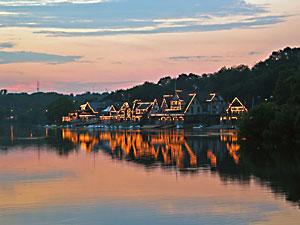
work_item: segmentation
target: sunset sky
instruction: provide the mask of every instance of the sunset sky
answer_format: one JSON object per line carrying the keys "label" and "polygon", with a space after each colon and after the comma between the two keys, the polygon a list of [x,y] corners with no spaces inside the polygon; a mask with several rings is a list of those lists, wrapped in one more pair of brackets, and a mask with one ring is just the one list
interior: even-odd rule
{"label": "sunset sky", "polygon": [[161,77],[169,75],[174,77],[182,73],[194,73],[199,74],[216,71],[225,66],[232,66],[241,64],[254,65],[257,61],[265,59],[272,51],[281,49],[288,46],[295,47],[300,46],[300,0],[153,0],[149,1],[133,0],[0,0],[0,89],[6,88],[10,92],[34,92],[36,88],[36,81],[40,81],[40,89],[45,92],[52,91],[67,93],[81,93],[87,91],[101,92],[130,87],[148,81],[157,82]]}

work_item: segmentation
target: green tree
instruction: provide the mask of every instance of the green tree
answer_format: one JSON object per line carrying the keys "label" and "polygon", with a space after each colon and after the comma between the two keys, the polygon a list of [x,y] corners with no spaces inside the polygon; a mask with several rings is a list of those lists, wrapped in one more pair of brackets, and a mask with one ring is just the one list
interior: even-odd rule
{"label": "green tree", "polygon": [[275,113],[277,110],[277,106],[273,103],[264,103],[258,105],[254,107],[247,113],[243,116],[243,119],[239,120],[238,124],[240,131],[240,135],[249,139],[255,140],[262,141],[264,137],[264,132],[268,131],[270,122],[274,119],[275,115]]}
{"label": "green tree", "polygon": [[46,114],[46,116],[48,120],[48,122],[55,123],[61,123],[62,119],[62,117],[67,115],[68,113],[73,112],[76,108],[76,107],[73,101],[66,97],[60,97],[54,101],[49,105],[48,110]]}
{"label": "green tree", "polygon": [[282,105],[279,109],[279,110],[275,112],[275,116],[273,120],[269,122],[269,128],[265,130],[264,135],[264,139],[268,139],[279,140],[287,142],[291,142],[295,139],[296,131],[295,123],[297,114],[297,109],[289,105]]}

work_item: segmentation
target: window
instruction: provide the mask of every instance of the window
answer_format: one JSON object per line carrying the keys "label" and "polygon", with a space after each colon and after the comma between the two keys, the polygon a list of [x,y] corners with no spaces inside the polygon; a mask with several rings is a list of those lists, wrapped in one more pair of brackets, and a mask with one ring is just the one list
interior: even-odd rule
{"label": "window", "polygon": [[200,113],[200,107],[198,105],[197,110],[197,112]]}

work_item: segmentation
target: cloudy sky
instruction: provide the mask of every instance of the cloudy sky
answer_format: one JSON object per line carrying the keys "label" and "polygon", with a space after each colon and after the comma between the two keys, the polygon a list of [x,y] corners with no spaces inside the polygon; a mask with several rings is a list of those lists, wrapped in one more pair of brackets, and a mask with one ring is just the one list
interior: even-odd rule
{"label": "cloudy sky", "polygon": [[288,46],[293,47],[300,46],[300,0],[153,0],[149,1],[135,0],[0,0],[0,88],[6,88],[11,92],[34,91],[38,80],[42,91],[55,91],[67,93],[79,93],[93,90],[99,92],[130,87],[136,84],[140,84],[147,80],[156,82],[159,78],[167,75],[175,76],[181,73],[194,73],[198,74],[216,71],[222,67],[243,64],[253,65],[257,61],[267,58],[271,52]]}

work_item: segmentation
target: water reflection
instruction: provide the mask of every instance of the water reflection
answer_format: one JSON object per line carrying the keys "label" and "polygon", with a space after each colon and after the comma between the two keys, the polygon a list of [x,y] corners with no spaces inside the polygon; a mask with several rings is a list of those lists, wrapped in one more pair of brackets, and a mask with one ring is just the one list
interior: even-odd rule
{"label": "water reflection", "polygon": [[240,153],[243,164],[243,169],[238,171],[241,173],[242,170],[248,174],[247,177],[254,175],[255,178],[261,185],[270,187],[273,193],[277,196],[282,196],[283,193],[286,198],[285,199],[292,202],[300,207],[300,151],[294,146],[284,144],[280,143],[276,143],[277,145],[273,142],[271,146],[257,146],[257,143],[249,142],[241,142],[241,148]]}
{"label": "water reflection", "polygon": [[75,130],[62,129],[62,139],[70,141],[75,146],[79,147],[86,152],[97,151],[102,148],[114,158],[122,160],[128,160],[143,164],[147,166],[158,166],[158,163],[163,166],[170,167],[175,167],[181,170],[192,170],[201,167],[209,167],[217,168],[218,162],[226,158],[232,158],[237,165],[239,161],[238,151],[239,147],[237,143],[237,135],[235,131],[222,131],[214,134],[198,133],[187,132],[183,130],[165,130],[142,132],[129,130],[125,131],[91,130],[83,130],[79,132]]}
{"label": "water reflection", "polygon": [[157,162],[166,167],[172,166],[182,170],[188,169],[191,170],[200,167],[210,167],[214,168],[218,167],[219,162],[226,158],[233,159],[237,165],[239,161],[238,151],[240,147],[237,143],[237,134],[235,130],[227,131],[199,133],[195,133],[190,131],[178,130],[141,131],[127,130],[93,130],[49,129],[26,127],[19,127],[14,130],[14,126],[10,126],[9,131],[10,140],[7,132],[0,133],[1,147],[7,149],[17,146],[45,146],[48,150],[55,149],[59,155],[67,155],[71,152],[76,151],[96,152],[101,149],[112,155],[113,158],[123,160],[129,160],[144,164],[148,166],[157,166]]}
{"label": "water reflection", "polygon": [[26,127],[18,128],[10,126],[2,130],[0,134],[0,148],[4,154],[14,150],[19,146],[23,149],[33,146],[50,151],[54,151],[60,156],[68,157],[70,154],[83,152],[88,155],[93,154],[104,153],[117,161],[134,163],[136,165],[142,165],[148,169],[161,168],[166,171],[174,170],[179,171],[181,175],[190,174],[194,174],[204,171],[209,171],[213,174],[217,174],[223,184],[230,185],[233,183],[244,186],[250,186],[253,180],[260,185],[267,186],[271,191],[277,195],[284,196],[288,200],[300,206],[300,172],[299,153],[296,151],[273,151],[275,150],[263,151],[257,149],[256,145],[247,142],[243,142],[239,145],[236,131],[232,130],[223,130],[216,132],[197,132],[181,130],[155,130],[151,131],[129,130],[92,130],[84,129],[80,130],[64,129],[50,129]]}

